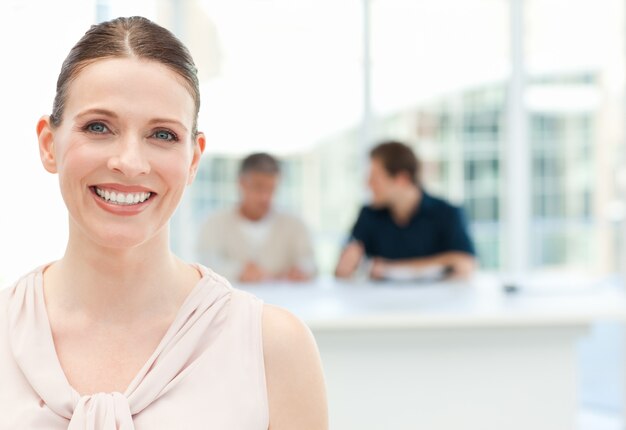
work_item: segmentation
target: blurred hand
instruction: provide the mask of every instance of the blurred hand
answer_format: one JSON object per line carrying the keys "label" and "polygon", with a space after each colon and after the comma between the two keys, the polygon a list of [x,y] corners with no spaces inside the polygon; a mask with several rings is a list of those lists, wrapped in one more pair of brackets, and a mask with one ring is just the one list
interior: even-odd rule
{"label": "blurred hand", "polygon": [[307,273],[298,268],[299,267],[294,266],[284,275],[284,279],[286,279],[290,281],[300,282],[307,281],[311,278],[310,274]]}
{"label": "blurred hand", "polygon": [[253,262],[248,262],[244,267],[239,277],[239,281],[246,283],[261,282],[266,280],[269,278],[269,274],[257,264]]}
{"label": "blurred hand", "polygon": [[357,268],[364,254],[364,247],[359,241],[352,241],[344,249],[337,265],[335,272],[335,276],[342,278],[346,278],[351,276]]}
{"label": "blurred hand", "polygon": [[373,279],[381,279],[385,278],[385,276],[390,267],[390,262],[385,259],[376,257],[372,261],[370,272],[370,277]]}

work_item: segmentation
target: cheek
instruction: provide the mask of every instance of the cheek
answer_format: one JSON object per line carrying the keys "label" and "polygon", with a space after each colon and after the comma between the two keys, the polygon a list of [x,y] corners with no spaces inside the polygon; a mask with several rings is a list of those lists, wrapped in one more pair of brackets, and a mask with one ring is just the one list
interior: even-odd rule
{"label": "cheek", "polygon": [[258,191],[254,191],[250,193],[250,199],[255,202],[259,202],[262,199],[260,194]]}
{"label": "cheek", "polygon": [[57,161],[58,170],[61,187],[80,186],[84,185],[83,180],[87,174],[97,168],[100,156],[97,151],[90,149],[84,145],[75,145],[65,148],[66,150],[58,154]]}
{"label": "cheek", "polygon": [[171,188],[179,188],[184,189],[188,182],[191,159],[185,154],[171,154],[154,159],[152,166],[153,170],[160,172],[160,176],[166,181]]}

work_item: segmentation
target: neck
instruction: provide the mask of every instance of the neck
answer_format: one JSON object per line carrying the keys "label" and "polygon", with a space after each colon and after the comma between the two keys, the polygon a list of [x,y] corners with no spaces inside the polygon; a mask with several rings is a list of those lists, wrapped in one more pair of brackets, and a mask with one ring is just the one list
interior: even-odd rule
{"label": "neck", "polygon": [[239,214],[244,218],[250,221],[259,221],[264,218],[267,214],[268,213],[260,214],[249,210],[245,205],[241,204],[239,207]]}
{"label": "neck", "polygon": [[395,199],[391,202],[390,207],[391,212],[394,219],[398,224],[405,224],[417,210],[421,202],[423,193],[418,187],[412,186],[400,191]]}
{"label": "neck", "polygon": [[[175,312],[189,291],[189,283],[185,282],[194,270],[174,256],[169,249],[169,233],[166,227],[147,242],[132,248],[110,248],[94,242],[70,226],[70,236],[64,257],[49,268],[44,277],[46,297],[67,312],[81,312],[96,318],[123,320],[142,316]],[[192,276],[200,277],[196,272]]]}

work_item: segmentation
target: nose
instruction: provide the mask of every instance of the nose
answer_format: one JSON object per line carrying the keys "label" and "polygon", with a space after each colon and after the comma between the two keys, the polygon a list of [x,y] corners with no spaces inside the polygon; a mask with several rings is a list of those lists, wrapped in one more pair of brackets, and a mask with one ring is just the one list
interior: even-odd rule
{"label": "nose", "polygon": [[263,190],[260,194],[261,200],[265,201],[269,201],[271,200],[273,195],[273,191],[271,190]]}
{"label": "nose", "polygon": [[110,170],[120,173],[129,178],[132,178],[143,175],[147,175],[150,171],[150,164],[145,153],[145,149],[141,138],[134,138],[128,137],[119,140],[115,146],[114,153],[109,157],[107,165]]}

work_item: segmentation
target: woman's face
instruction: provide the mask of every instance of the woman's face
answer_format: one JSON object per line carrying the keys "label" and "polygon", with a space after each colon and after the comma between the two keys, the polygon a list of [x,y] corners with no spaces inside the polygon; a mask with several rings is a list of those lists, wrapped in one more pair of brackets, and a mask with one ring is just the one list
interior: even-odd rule
{"label": "woman's face", "polygon": [[41,157],[46,169],[59,175],[60,189],[70,215],[70,232],[74,229],[102,245],[115,248],[132,247],[144,243],[159,233],[166,234],[168,221],[179,203],[185,188],[193,179],[204,144],[204,137],[191,135],[195,112],[194,101],[180,77],[160,63],[132,58],[115,58],[96,61],[80,71],[70,86],[61,124],[55,128],[51,126],[48,117],[41,118],[38,129]]}

